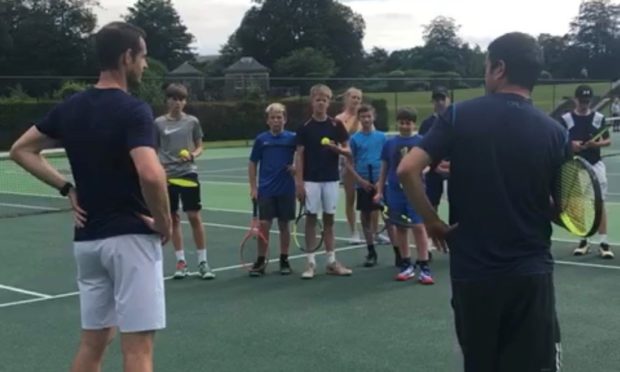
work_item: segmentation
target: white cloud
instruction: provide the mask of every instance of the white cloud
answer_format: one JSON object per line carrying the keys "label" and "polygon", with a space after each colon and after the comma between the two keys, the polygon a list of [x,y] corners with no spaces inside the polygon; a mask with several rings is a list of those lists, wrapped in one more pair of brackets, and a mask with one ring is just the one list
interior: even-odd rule
{"label": "white cloud", "polygon": [[[364,17],[367,26],[364,46],[368,49],[377,46],[390,50],[413,47],[422,43],[422,26],[438,15],[445,15],[453,18],[461,25],[460,34],[464,40],[485,47],[493,38],[510,31],[522,31],[536,35],[540,33],[563,34],[568,31],[569,23],[577,13],[581,0],[524,0],[514,1],[490,0],[442,0],[438,1],[422,0],[344,0],[346,4]],[[174,5],[185,24],[196,37],[195,48],[202,54],[215,54],[238,26],[245,12],[251,5],[251,0],[173,0]],[[100,25],[119,19],[121,15],[126,14],[128,3],[124,0],[100,0],[101,8],[96,10]]]}

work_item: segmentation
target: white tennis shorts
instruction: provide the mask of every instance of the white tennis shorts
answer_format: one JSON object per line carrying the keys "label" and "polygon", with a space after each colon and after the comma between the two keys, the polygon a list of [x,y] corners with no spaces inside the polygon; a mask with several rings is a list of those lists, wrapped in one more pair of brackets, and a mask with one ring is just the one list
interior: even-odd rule
{"label": "white tennis shorts", "polygon": [[111,327],[118,327],[121,333],[152,331],[165,328],[166,322],[162,251],[160,238],[156,235],[123,235],[100,240],[74,243],[74,253],[77,264],[77,277],[80,299],[82,330],[98,330]]}
{"label": "white tennis shorts", "polygon": [[304,184],[306,196],[305,203],[306,211],[311,214],[318,214],[322,212],[326,214],[335,214],[337,207],[339,195],[339,184],[338,180],[333,182],[305,182]]}
{"label": "white tennis shorts", "polygon": [[605,201],[608,190],[608,183],[606,173],[606,167],[603,161],[598,161],[597,163],[593,165],[593,168],[597,178],[601,187],[602,195],[603,199]]}

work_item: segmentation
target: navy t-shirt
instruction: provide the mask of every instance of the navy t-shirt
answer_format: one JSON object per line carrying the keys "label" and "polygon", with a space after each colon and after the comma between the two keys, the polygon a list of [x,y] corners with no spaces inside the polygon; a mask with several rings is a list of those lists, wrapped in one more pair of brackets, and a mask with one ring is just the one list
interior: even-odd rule
{"label": "navy t-shirt", "polygon": [[414,147],[420,144],[423,137],[419,135],[414,135],[407,137],[397,135],[387,141],[383,147],[381,157],[382,161],[387,162],[387,181],[388,187],[394,190],[402,190],[397,172],[398,167],[403,157]]}
{"label": "navy t-shirt", "polygon": [[339,181],[339,154],[329,149],[325,146],[321,144],[321,139],[326,137],[338,144],[342,144],[347,142],[349,137],[347,130],[341,121],[329,117],[326,121],[321,122],[311,119],[298,129],[297,134],[297,146],[304,146],[304,154],[303,173],[304,181],[313,182],[332,182]]}
{"label": "navy t-shirt", "polygon": [[418,134],[423,135],[425,135],[432,127],[437,117],[435,113],[424,120],[421,124],[418,130]]}
{"label": "navy t-shirt", "polygon": [[550,251],[552,230],[550,198],[553,178],[567,155],[568,133],[557,122],[533,106],[529,100],[514,94],[494,94],[453,105],[433,126],[420,145],[433,159],[451,158],[450,187],[448,191],[451,224],[458,223],[458,227],[448,236],[452,280],[473,280],[493,277],[545,273],[551,272],[553,263]]}
{"label": "navy t-shirt", "polygon": [[285,195],[295,195],[295,189],[294,178],[288,170],[289,166],[293,165],[294,155],[296,148],[296,139],[295,133],[288,131],[284,131],[274,136],[269,130],[258,135],[254,142],[250,157],[250,161],[259,165],[259,170],[258,197],[269,197]]}
{"label": "navy t-shirt", "polygon": [[129,152],[134,148],[146,146],[156,148],[156,131],[153,121],[152,111],[147,104],[118,89],[90,89],[75,95],[57,106],[40,122],[36,126],[39,131],[54,139],[58,140],[65,149],[71,166],[80,206],[88,213],[85,227],[75,229],[75,241],[97,240],[115,236],[130,234],[154,234],[136,214],[139,213],[149,215],[141,190],[137,173]]}
{"label": "navy t-shirt", "polygon": [[[596,112],[592,112],[587,115],[578,115],[572,111],[563,115],[560,120],[562,125],[569,130],[569,136],[571,141],[577,141],[586,142],[592,138],[605,123],[605,118],[603,114]],[[575,154],[582,157],[593,165],[600,161],[601,161],[601,148],[599,147],[581,150],[580,152]],[[608,131],[603,134],[602,139],[608,139],[610,136]]]}

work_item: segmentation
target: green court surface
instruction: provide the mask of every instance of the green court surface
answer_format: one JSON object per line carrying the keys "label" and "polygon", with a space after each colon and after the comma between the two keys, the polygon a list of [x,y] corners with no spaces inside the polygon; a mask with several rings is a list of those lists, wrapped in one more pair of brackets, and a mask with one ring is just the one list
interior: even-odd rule
{"label": "green court surface", "polygon": [[[432,265],[437,285],[425,287],[413,282],[394,282],[393,255],[389,246],[379,247],[380,266],[370,269],[361,268],[364,247],[348,245],[341,205],[337,227],[339,258],[354,269],[353,277],[340,278],[324,276],[324,258],[319,256],[319,274],[313,281],[302,281],[299,276],[305,262],[295,247],[291,248],[294,276],[282,277],[275,272],[276,262],[269,266],[270,274],[262,278],[249,278],[239,264],[238,245],[250,222],[250,207],[246,173],[248,148],[208,150],[200,164],[204,206],[203,218],[207,234],[210,262],[219,276],[213,281],[202,281],[194,277],[179,281],[168,280],[166,285],[168,328],[157,335],[155,370],[162,371],[385,371],[457,371],[458,357],[453,328],[447,255],[436,254]],[[0,219],[2,258],[0,279],[0,371],[68,371],[79,337],[79,309],[71,244],[71,215],[63,212]],[[575,238],[556,230],[553,252],[557,262],[555,276],[559,317],[562,326],[564,372],[615,372],[620,364],[620,317],[615,313],[620,307],[618,292],[620,277],[620,261],[603,261],[594,254],[579,259],[571,255]],[[11,211],[62,208],[64,200],[53,197],[55,192],[19,173],[18,169],[1,165],[0,208]],[[616,248],[620,242],[620,157],[607,158],[609,185],[610,238]],[[104,371],[121,371],[119,344],[116,339],[106,357]],[[195,271],[196,262],[188,226],[184,224],[187,258]],[[170,276],[175,268],[172,248],[169,244],[166,248],[165,273]],[[66,162],[59,158],[54,165],[66,168]],[[275,243],[270,255],[274,259],[278,254]]]}

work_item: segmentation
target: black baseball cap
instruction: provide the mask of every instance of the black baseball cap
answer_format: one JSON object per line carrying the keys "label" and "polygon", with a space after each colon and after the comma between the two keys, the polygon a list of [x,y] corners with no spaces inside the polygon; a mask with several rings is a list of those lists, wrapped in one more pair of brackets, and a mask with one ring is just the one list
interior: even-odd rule
{"label": "black baseball cap", "polygon": [[592,99],[593,95],[593,90],[590,86],[586,85],[581,85],[576,88],[575,93],[575,98],[579,99],[586,100]]}
{"label": "black baseball cap", "polygon": [[449,92],[448,91],[445,87],[441,86],[438,86],[433,89],[431,98],[434,99],[444,97],[442,98],[446,98],[449,96]]}

